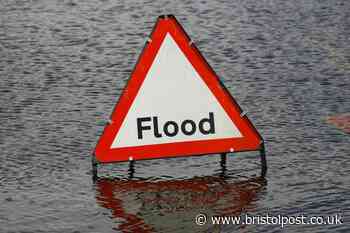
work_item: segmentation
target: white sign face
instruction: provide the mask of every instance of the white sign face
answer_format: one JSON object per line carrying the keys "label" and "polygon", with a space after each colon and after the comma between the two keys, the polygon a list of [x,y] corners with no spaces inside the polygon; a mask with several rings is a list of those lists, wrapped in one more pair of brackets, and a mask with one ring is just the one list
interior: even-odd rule
{"label": "white sign face", "polygon": [[168,33],[164,39],[156,57],[148,72],[146,77],[110,148],[118,148],[136,146],[160,144],[178,142],[198,141],[203,140],[216,139],[235,138],[242,137],[241,133],[238,129],[202,79],[188,60],[169,33]]}

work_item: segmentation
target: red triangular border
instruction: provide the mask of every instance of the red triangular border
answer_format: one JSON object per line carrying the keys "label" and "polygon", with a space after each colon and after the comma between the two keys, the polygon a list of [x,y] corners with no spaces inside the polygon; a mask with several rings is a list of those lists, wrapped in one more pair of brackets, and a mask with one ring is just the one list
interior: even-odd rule
{"label": "red triangular border", "polygon": [[[111,117],[112,123],[107,125],[95,148],[96,160],[102,163],[123,161],[127,161],[131,157],[136,160],[183,156],[232,152],[232,148],[235,152],[242,151],[250,151],[259,150],[262,138],[248,118],[245,116],[241,116],[241,109],[234,99],[226,89],[213,70],[206,61],[174,16],[161,16],[158,19],[150,38],[150,42],[146,44],[132,73],[127,85],[114,109]],[[195,69],[225,110],[233,122],[240,131],[243,137],[239,138],[234,138],[203,140],[184,142],[169,143],[154,145],[148,145],[119,148],[110,148],[116,135],[134,100],[147,74],[167,33],[170,33],[172,37]]]}

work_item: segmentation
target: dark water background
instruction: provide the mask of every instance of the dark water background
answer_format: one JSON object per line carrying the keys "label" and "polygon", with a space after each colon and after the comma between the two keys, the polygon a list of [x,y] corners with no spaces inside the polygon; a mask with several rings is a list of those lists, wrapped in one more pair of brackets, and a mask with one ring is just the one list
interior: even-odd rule
{"label": "dark water background", "polygon": [[[221,232],[349,232],[350,194],[350,136],[326,123],[327,116],[350,112],[350,0],[323,1],[319,0],[301,1],[268,0],[230,1],[122,1],[102,0],[98,1],[18,0],[0,0],[0,232],[75,232],[219,232],[220,228],[211,226],[196,227],[193,218],[197,213],[237,215],[244,214],[297,215],[343,215],[344,225],[288,226],[282,230],[279,225],[221,226]],[[90,156],[117,99],[158,16],[165,13],[175,15],[227,87],[243,108],[266,140],[268,166],[267,184],[254,177],[259,171],[258,153],[230,154],[225,178],[222,177],[218,156],[212,156],[136,162],[135,167],[135,179],[128,180],[128,164],[107,165],[101,169],[101,176],[110,178],[92,184]]]}

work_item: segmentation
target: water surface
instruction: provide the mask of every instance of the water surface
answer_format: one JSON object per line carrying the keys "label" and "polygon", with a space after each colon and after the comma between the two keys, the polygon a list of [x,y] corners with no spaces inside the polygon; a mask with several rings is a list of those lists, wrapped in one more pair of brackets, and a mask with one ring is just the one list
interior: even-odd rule
{"label": "water surface", "polygon": [[[348,134],[327,123],[327,117],[350,112],[350,2],[345,0],[323,1],[319,0],[301,1],[266,0],[234,1],[117,1],[107,0],[69,1],[47,0],[18,1],[6,0],[0,3],[0,232],[85,232],[211,232],[220,230],[212,226],[196,227],[193,219],[196,213],[239,215],[246,213],[253,215],[264,214],[279,215],[324,215],[343,214],[345,225],[331,225],[287,226],[283,232],[349,232],[350,199],[349,174],[350,139]],[[258,153],[229,154],[225,173],[220,166],[220,156],[209,156],[163,160],[141,161],[135,164],[134,178],[130,180],[127,163],[104,166],[101,170],[102,179],[94,184],[91,179],[91,165],[90,156],[109,116],[127,80],[141,50],[158,16],[165,13],[175,15],[231,93],[249,116],[265,139],[269,169],[266,182],[258,178],[259,170]],[[240,226],[229,225],[221,227],[221,232],[282,232],[279,225],[266,225]]]}

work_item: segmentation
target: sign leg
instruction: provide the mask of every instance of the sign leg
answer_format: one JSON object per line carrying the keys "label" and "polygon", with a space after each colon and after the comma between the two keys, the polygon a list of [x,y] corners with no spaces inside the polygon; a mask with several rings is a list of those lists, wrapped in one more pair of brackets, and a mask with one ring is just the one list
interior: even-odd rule
{"label": "sign leg", "polygon": [[261,145],[260,153],[261,161],[261,177],[265,177],[267,172],[267,168],[266,155],[264,141]]}
{"label": "sign leg", "polygon": [[128,171],[129,179],[132,179],[134,176],[135,169],[134,168],[134,163],[135,161],[134,160],[130,160],[129,163],[129,167]]}
{"label": "sign leg", "polygon": [[226,164],[227,154],[226,153],[222,153],[220,154],[221,158],[221,161],[220,162],[221,166],[225,166],[226,168]]}
{"label": "sign leg", "polygon": [[98,177],[98,163],[95,157],[95,155],[93,155],[92,158],[92,175],[93,181],[96,181]]}
{"label": "sign leg", "polygon": [[226,153],[222,153],[220,154],[221,160],[220,159],[221,172],[221,176],[224,177],[226,172],[226,163],[227,155]]}

